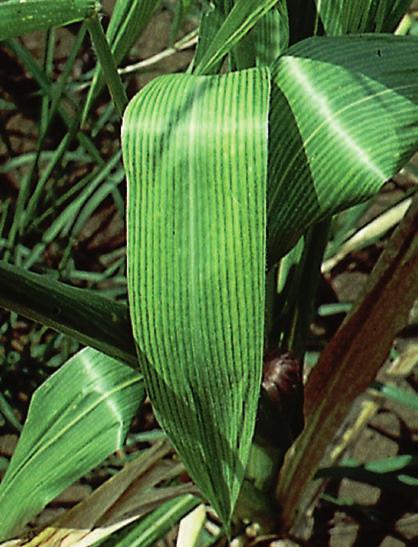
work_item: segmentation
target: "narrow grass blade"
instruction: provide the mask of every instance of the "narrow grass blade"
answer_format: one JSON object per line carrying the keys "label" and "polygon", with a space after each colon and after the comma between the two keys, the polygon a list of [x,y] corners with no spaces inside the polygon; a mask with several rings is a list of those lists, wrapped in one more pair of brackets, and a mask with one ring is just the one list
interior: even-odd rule
{"label": "narrow grass blade", "polygon": [[[117,66],[109,45],[98,17],[97,15],[88,20],[86,24],[92,39],[98,58],[102,72],[117,112],[121,117],[128,102],[126,92],[121,80],[120,76],[117,71]],[[84,121],[82,117],[81,124],[82,126]]]}
{"label": "narrow grass blade", "polygon": [[382,184],[399,170],[418,148],[418,38],[384,35],[367,35],[330,38],[314,38],[304,41],[289,49],[272,67],[273,84],[270,117],[268,221],[269,239],[269,260],[271,265],[292,246],[308,226],[349,206],[364,200],[378,191]]}
{"label": "narrow grass blade", "polygon": [[137,367],[137,361],[127,307],[86,289],[79,289],[54,280],[48,276],[36,274],[0,261],[0,305],[10,310],[71,336],[82,343],[87,344],[113,357],[121,359],[133,367]]}
{"label": "narrow grass blade", "polygon": [[[19,59],[28,71],[35,79],[43,92],[53,101],[54,99],[54,92],[51,83],[35,59],[28,50],[17,40],[12,39],[7,41],[7,45]],[[78,130],[77,138],[82,146],[89,154],[94,161],[100,165],[105,163],[95,145],[90,137]],[[78,113],[76,118],[70,115],[68,111],[61,105],[57,107],[57,111],[70,131],[76,124],[78,127]]]}
{"label": "narrow grass blade", "polygon": [[233,50],[233,56],[237,69],[243,69],[258,66],[269,66],[286,50],[289,44],[289,23],[286,2],[280,1],[278,5],[265,14],[255,26],[252,31],[245,36]]}
{"label": "narrow grass blade", "polygon": [[90,17],[98,11],[100,5],[97,0],[4,0],[0,2],[0,41],[13,37],[35,31],[40,31],[84,20]]}
{"label": "narrow grass blade", "polygon": [[[54,170],[64,157],[67,157],[69,147],[77,132],[77,128],[74,124],[64,137],[55,152],[52,152],[51,162],[42,171],[30,198],[27,204],[26,209],[22,215],[23,221],[19,225],[22,232],[26,222],[30,222],[35,214],[46,183]],[[64,68],[54,90],[53,98],[50,102],[48,113],[48,118],[43,131],[40,136],[39,151],[39,161],[42,156],[42,149],[49,129],[58,107],[63,97],[64,91],[73,69],[76,58],[82,45],[86,30],[86,26],[82,25],[76,37],[73,45],[69,54]],[[49,95],[44,98],[49,100]]]}
{"label": "narrow grass blade", "polygon": [[256,69],[220,76],[173,75],[155,79],[131,102],[124,117],[122,145],[128,180],[128,285],[134,336],[144,357],[141,362],[155,412],[194,480],[225,522],[229,521],[240,489],[253,433],[260,386],[264,338],[265,236],[265,193],[267,158],[267,116],[269,93],[269,75],[266,69]]}
{"label": "narrow grass blade", "polygon": [[[45,47],[43,67],[45,74],[50,79],[53,71],[53,64],[56,38],[55,33],[55,29],[49,29],[46,34]],[[50,101],[49,97],[44,95],[42,98],[41,112],[40,127],[40,135],[46,133],[48,122],[49,113],[50,105]]]}
{"label": "narrow grass blade", "polygon": [[16,416],[13,408],[8,401],[5,395],[0,392],[0,413],[9,423],[9,424],[19,432],[22,430],[22,426]]}
{"label": "narrow grass blade", "polygon": [[196,75],[209,73],[214,66],[245,36],[264,15],[276,4],[277,0],[265,0],[255,3],[251,0],[238,0],[222,24],[200,61],[195,67],[194,71]]}
{"label": "narrow grass blade", "polygon": [[122,446],[129,425],[144,397],[144,387],[142,377],[121,363],[90,348],[86,348],[73,357],[35,392],[31,402],[28,415],[18,445],[0,486],[0,540],[8,539],[19,532],[27,522],[43,509],[46,504],[85,473],[100,463],[110,454]]}
{"label": "narrow grass blade", "polygon": [[[106,34],[106,37],[109,44],[114,61],[117,67],[123,59],[128,53],[150,21],[153,14],[161,0],[117,0],[115,4]],[[87,118],[88,114],[95,99],[103,87],[104,81],[102,67],[98,64],[96,67],[83,112],[83,121]]]}

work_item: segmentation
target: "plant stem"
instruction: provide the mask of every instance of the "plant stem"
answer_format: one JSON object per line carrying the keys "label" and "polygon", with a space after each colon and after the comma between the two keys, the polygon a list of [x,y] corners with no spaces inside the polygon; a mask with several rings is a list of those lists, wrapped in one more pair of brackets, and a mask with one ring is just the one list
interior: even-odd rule
{"label": "plant stem", "polygon": [[[128,99],[120,76],[117,70],[117,66],[101,24],[97,15],[95,15],[87,21],[87,27],[92,39],[103,73],[107,85],[118,114],[122,117],[125,108],[128,102]],[[81,125],[83,125],[87,116],[87,111],[83,110]]]}
{"label": "plant stem", "polygon": [[297,283],[296,292],[297,296],[296,301],[289,324],[290,328],[286,335],[285,342],[286,350],[291,350],[298,359],[302,362],[306,348],[306,341],[315,306],[315,300],[321,273],[321,265],[327,244],[330,225],[330,220],[325,220],[309,228],[305,237],[305,241],[300,268],[301,273]]}

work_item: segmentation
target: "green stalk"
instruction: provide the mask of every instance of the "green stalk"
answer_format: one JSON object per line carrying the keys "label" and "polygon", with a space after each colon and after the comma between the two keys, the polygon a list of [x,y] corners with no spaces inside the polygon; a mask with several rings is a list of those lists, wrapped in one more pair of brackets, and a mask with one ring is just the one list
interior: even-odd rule
{"label": "green stalk", "polygon": [[314,313],[316,295],[321,274],[321,266],[327,243],[331,220],[325,220],[310,228],[305,237],[303,252],[296,282],[290,291],[297,296],[286,325],[286,329],[282,334],[282,349],[285,351],[291,350],[302,363],[306,348],[306,342],[309,331],[309,327]]}
{"label": "green stalk", "polygon": [[[55,29],[51,29],[47,31],[45,51],[44,58],[44,71],[47,77],[51,79],[53,69],[53,65],[55,45]],[[50,100],[48,96],[44,95],[42,99],[41,113],[40,128],[40,135],[44,134],[47,130],[49,115]]]}
{"label": "green stalk", "polygon": [[[87,21],[87,27],[92,39],[101,67],[107,85],[118,114],[122,117],[123,113],[128,102],[126,92],[119,74],[118,75],[117,66],[101,24],[97,15],[95,15]],[[83,127],[87,114],[86,109],[82,115],[81,124]]]}

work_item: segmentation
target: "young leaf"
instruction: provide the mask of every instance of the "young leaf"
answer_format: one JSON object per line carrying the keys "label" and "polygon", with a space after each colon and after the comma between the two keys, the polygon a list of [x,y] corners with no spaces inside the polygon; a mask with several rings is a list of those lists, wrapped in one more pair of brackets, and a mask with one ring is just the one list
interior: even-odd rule
{"label": "young leaf", "polygon": [[33,397],[25,424],[15,452],[0,486],[0,540],[5,540],[18,533],[27,522],[43,509],[46,504],[85,473],[100,463],[110,454],[121,447],[129,425],[144,397],[143,379],[140,375],[121,363],[90,348],[86,348],[78,353],[38,388]]}
{"label": "young leaf", "polygon": [[254,29],[255,41],[255,53],[257,66],[269,65],[289,46],[289,26],[287,8],[285,2],[280,2],[277,7],[271,10],[265,15]]}
{"label": "young leaf", "polygon": [[265,209],[267,154],[267,116],[269,93],[269,72],[265,69],[255,69],[221,76],[174,75],[157,78],[141,91],[129,105],[124,118],[122,142],[128,181],[128,285],[134,336],[143,357],[141,361],[148,390],[157,416],[183,460],[191,476],[225,522],[229,521],[241,485],[253,433],[260,386],[263,351],[265,264]]}
{"label": "young leaf", "polygon": [[65,25],[86,19],[96,13],[100,4],[95,0],[4,0],[0,2],[0,41],[16,36],[35,31],[40,31],[59,26]]}
{"label": "young leaf", "polygon": [[195,69],[195,74],[204,74],[209,72],[253,27],[273,6],[278,0],[265,0],[255,3],[251,0],[238,0],[224,21],[222,25],[214,36],[212,41],[200,60]]}
{"label": "young leaf", "polygon": [[308,226],[344,208],[359,202],[377,192],[384,182],[396,173],[416,150],[418,146],[418,38],[383,35],[366,35],[329,38],[311,38],[292,47],[272,67],[273,84],[270,115],[268,223],[269,233],[269,258],[271,263],[288,250]]}
{"label": "young leaf", "polygon": [[255,26],[251,32],[245,36],[233,50],[233,55],[237,68],[241,69],[256,66],[267,66],[274,62],[277,58],[289,46],[289,33],[288,16],[286,3],[282,1],[275,7],[265,14]]}
{"label": "young leaf", "polygon": [[[195,55],[193,61],[193,66],[198,66],[206,53],[213,40],[223,23],[225,18],[221,10],[214,6],[210,6],[202,15],[201,21],[199,27],[198,42]],[[218,73],[224,59],[222,58],[211,66],[210,70],[206,70],[206,74],[214,74]]]}

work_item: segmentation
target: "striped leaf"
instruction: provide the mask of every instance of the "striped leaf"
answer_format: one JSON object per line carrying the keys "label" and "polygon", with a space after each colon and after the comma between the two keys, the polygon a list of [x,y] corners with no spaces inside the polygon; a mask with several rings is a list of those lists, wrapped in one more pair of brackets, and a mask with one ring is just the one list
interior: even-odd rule
{"label": "striped leaf", "polygon": [[96,13],[100,5],[98,1],[94,0],[2,0],[0,3],[0,40],[3,40],[30,32],[46,30],[50,28],[65,25],[86,19]]}
{"label": "striped leaf", "polygon": [[227,15],[231,10],[234,4],[238,0],[213,0],[213,4],[218,8],[219,8],[224,15]]}
{"label": "striped leaf", "polygon": [[[202,15],[199,28],[198,42],[193,62],[193,66],[198,66],[220,28],[224,21],[224,16],[221,10],[214,6],[210,6]],[[212,65],[210,70],[206,70],[205,74],[215,74],[219,72],[223,62],[223,57],[218,62]]]}
{"label": "striped leaf", "polygon": [[411,5],[411,0],[316,0],[319,17],[327,35],[338,35],[352,33],[377,32],[393,32],[396,28],[407,9]]}
{"label": "striped leaf", "polygon": [[251,0],[237,0],[237,1],[214,36],[206,51],[195,68],[195,74],[204,74],[210,72],[213,67],[217,65],[224,57],[254,26],[273,6],[278,0],[261,0],[256,4]]}
{"label": "striped leaf", "polygon": [[78,353],[38,388],[32,399],[25,424],[15,452],[0,487],[0,541],[7,539],[20,532],[24,525],[43,509],[45,505],[71,484],[100,463],[110,454],[122,446],[126,432],[144,396],[143,377],[119,362],[90,348],[86,348]]}
{"label": "striped leaf", "polygon": [[173,75],[157,78],[134,98],[125,114],[122,136],[124,159],[128,180],[128,285],[134,336],[139,348],[146,384],[158,418],[197,484],[225,522],[229,521],[242,482],[254,428],[260,386],[263,348],[265,265],[265,226],[269,74],[267,69],[256,69],[220,76]]}
{"label": "striped leaf", "polygon": [[291,45],[309,36],[326,34],[332,36],[370,32],[393,32],[396,28],[407,9],[411,4],[411,0],[288,0],[288,5],[290,25]]}
{"label": "striped leaf", "polygon": [[312,38],[293,46],[271,66],[273,83],[270,117],[268,223],[270,264],[282,255],[308,226],[342,209],[367,198],[377,192],[384,182],[396,173],[416,150],[418,145],[418,39],[381,35],[365,35],[330,38]]}
{"label": "striped leaf", "polygon": [[236,47],[234,51],[234,57],[236,66],[241,69],[256,66],[267,66],[274,62],[277,58],[289,45],[289,33],[288,16],[286,2],[282,1],[275,7],[263,16],[254,28]]}

